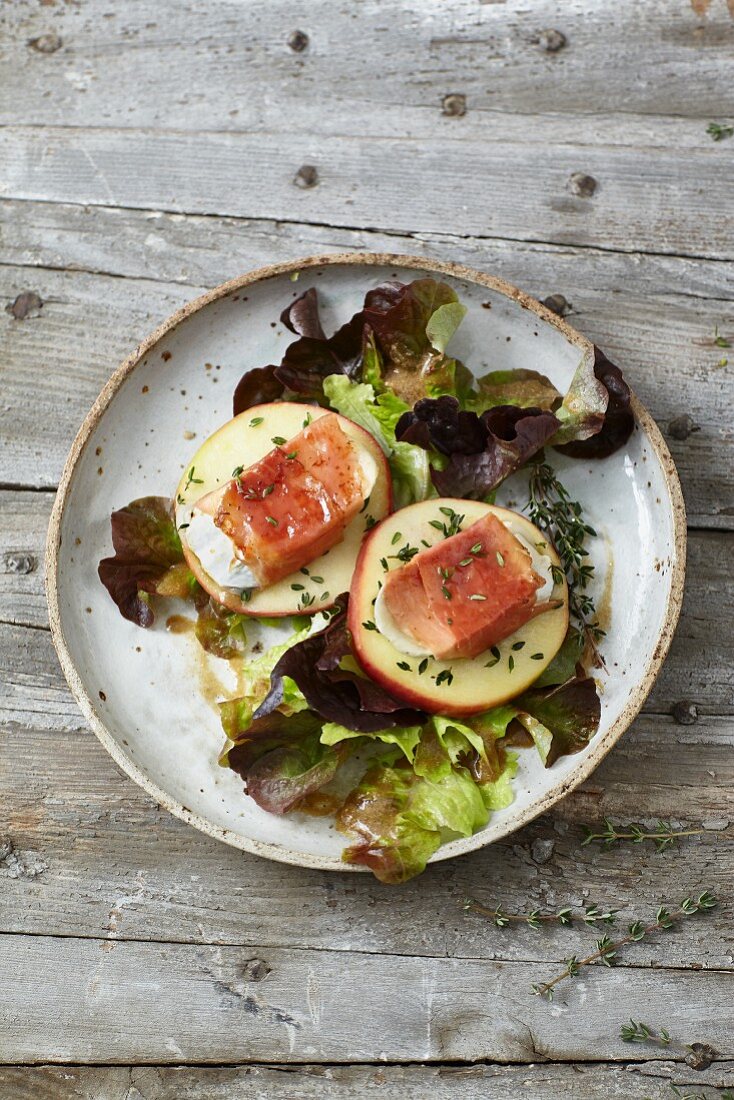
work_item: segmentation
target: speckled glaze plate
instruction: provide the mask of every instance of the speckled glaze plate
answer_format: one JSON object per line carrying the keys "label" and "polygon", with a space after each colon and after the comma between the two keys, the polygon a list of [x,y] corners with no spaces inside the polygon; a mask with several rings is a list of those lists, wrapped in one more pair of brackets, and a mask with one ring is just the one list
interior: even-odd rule
{"label": "speckled glaze plate", "polygon": [[[279,360],[291,336],[277,320],[286,303],[312,285],[319,289],[327,332],[359,309],[365,291],[386,278],[409,280],[430,273],[451,283],[469,310],[450,347],[474,372],[530,366],[543,372],[564,392],[581,357],[592,354],[590,342],[543,306],[501,280],[461,266],[398,255],[346,254],[311,258],[265,268],[226,283],[174,314],[117,369],[87,416],[67,459],[50,525],[47,552],[47,583],[52,635],[67,680],[92,729],[120,767],[161,804],[188,823],[229,844],[276,860],[327,870],[357,871],[339,860],[344,841],[331,820],[294,813],[281,817],[266,813],[243,794],[241,779],[216,764],[223,738],[214,699],[236,695],[237,674],[228,662],[204,655],[193,636],[168,632],[163,614],[147,632],[122,619],[97,577],[97,561],[111,552],[109,512],[140,496],[171,495],[188,460],[203,440],[231,416],[232,392],[244,369]],[[673,461],[650,414],[634,399],[636,427],[627,447],[597,463],[552,458],[570,492],[581,500],[599,537],[594,541],[595,594],[608,630],[602,648],[608,671],[599,677],[603,692],[601,728],[587,749],[544,770],[535,751],[521,751],[514,804],[495,814],[479,834],[445,844],[432,859],[442,860],[476,849],[517,829],[587,778],[632,722],[649,692],[667,652],[679,613],[685,566],[685,514]],[[499,503],[522,504],[521,481],[505,483]]]}

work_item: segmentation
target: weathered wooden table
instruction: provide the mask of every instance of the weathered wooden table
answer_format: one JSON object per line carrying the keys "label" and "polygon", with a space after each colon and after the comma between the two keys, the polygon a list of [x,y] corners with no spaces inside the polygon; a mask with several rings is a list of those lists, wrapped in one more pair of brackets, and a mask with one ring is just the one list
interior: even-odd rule
{"label": "weathered wooden table", "polygon": [[[734,10],[722,0],[309,0],[7,0],[0,11],[1,348],[0,574],[0,1097],[123,1100],[355,1097],[570,1098],[717,1096],[734,1082],[734,790],[732,530],[734,526],[732,423],[734,344],[734,138],[711,139],[707,124],[734,122]],[[682,475],[691,528],[686,605],[672,653],[640,719],[591,780],[556,809],[504,843],[430,870],[405,888],[385,889],[367,876],[326,875],[265,862],[206,839],[162,811],[116,768],[84,724],[59,671],[48,633],[42,575],[43,538],[62,461],[80,420],[115,365],[162,317],[209,286],[267,261],[351,247],[454,258],[496,273],[538,295],[564,294],[574,323],[616,358],[665,431]],[[514,913],[591,905],[619,910],[622,927],[705,887],[719,895],[718,909],[620,951],[618,968],[590,967],[561,987],[552,1006],[531,996],[530,987],[594,948],[598,928],[496,926],[460,908],[468,894]],[[703,830],[661,854],[651,844],[581,847],[582,823],[597,824],[607,814],[616,822],[670,820]],[[623,1044],[619,1028],[630,1016],[673,1034],[671,1046]],[[707,1070],[689,1068],[684,1044],[707,1042],[718,1052]]]}

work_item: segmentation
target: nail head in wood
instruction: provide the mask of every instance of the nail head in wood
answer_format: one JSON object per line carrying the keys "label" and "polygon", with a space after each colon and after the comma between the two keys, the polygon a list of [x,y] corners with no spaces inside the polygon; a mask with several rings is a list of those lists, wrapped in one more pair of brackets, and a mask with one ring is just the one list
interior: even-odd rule
{"label": "nail head in wood", "polygon": [[564,34],[556,29],[545,29],[538,34],[538,43],[541,48],[547,52],[554,53],[559,51],[567,45],[567,40]]}
{"label": "nail head in wood", "polygon": [[692,433],[700,430],[700,426],[693,420],[689,414],[684,414],[670,421],[668,427],[668,433],[673,439],[681,441],[686,440]]}
{"label": "nail head in wood", "polygon": [[689,700],[680,700],[674,704],[672,711],[672,715],[676,723],[683,725],[694,725],[698,720],[699,715],[697,705],[693,702]]}
{"label": "nail head in wood", "polygon": [[251,982],[259,982],[265,979],[271,973],[271,969],[267,963],[263,960],[258,958],[249,959],[244,965],[243,970],[243,976],[246,981]]}
{"label": "nail head in wood", "polygon": [[35,572],[37,568],[37,558],[32,554],[27,552],[13,551],[7,551],[3,558],[3,572],[7,574],[22,575],[26,575]]}
{"label": "nail head in wood", "polygon": [[313,187],[317,185],[319,181],[318,172],[315,166],[311,165],[302,165],[297,172],[293,181],[296,186],[305,189]]}
{"label": "nail head in wood", "polygon": [[36,317],[43,306],[44,302],[36,292],[26,291],[18,295],[14,301],[6,306],[6,312],[10,313],[15,320],[24,320],[29,317]]}
{"label": "nail head in wood", "polygon": [[290,49],[297,53],[304,52],[307,48],[309,44],[309,36],[304,32],[300,30],[294,30],[290,35],[288,39],[288,45]]}
{"label": "nail head in wood", "polygon": [[543,299],[542,303],[547,308],[562,318],[571,311],[572,306],[563,294],[553,294]]}
{"label": "nail head in wood", "polygon": [[458,93],[452,93],[445,96],[442,101],[442,112],[445,116],[452,117],[460,117],[466,114],[466,96]]}
{"label": "nail head in wood", "polygon": [[29,48],[44,54],[50,54],[57,51],[62,45],[62,39],[55,33],[47,33],[40,36],[30,39],[27,44]]}
{"label": "nail head in wood", "polygon": [[568,182],[568,187],[571,192],[579,197],[588,198],[594,194],[597,187],[597,182],[595,178],[588,174],[576,172],[571,175]]}

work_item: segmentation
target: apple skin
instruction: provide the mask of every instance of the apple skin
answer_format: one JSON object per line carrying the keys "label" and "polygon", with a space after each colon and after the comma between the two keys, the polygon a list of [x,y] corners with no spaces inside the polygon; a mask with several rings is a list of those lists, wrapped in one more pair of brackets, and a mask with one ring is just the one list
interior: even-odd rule
{"label": "apple skin", "polygon": [[[489,670],[485,667],[490,654],[486,652],[471,660],[429,661],[429,667],[422,678],[414,670],[421,658],[405,656],[377,631],[366,630],[362,623],[372,618],[372,599],[377,591],[376,580],[383,574],[379,559],[390,553],[392,535],[399,529],[413,544],[422,537],[432,543],[441,537],[427,524],[428,519],[444,519],[438,507],[449,507],[466,516],[469,524],[489,510],[503,520],[512,519],[520,533],[546,543],[545,537],[527,518],[509,510],[478,502],[456,499],[435,499],[412,505],[386,518],[372,530],[364,541],[356,565],[350,594],[348,625],[356,658],[366,674],[408,705],[432,713],[458,717],[479,713],[507,702],[528,688],[547,666],[560,648],[569,626],[568,591],[565,581],[554,588],[553,599],[563,599],[563,606],[539,615],[499,645],[503,660]],[[430,678],[431,670],[451,669],[456,674],[454,682],[437,686]],[[525,642],[523,650],[512,653],[517,666],[511,674],[506,663],[509,649],[518,639]],[[543,660],[528,662],[535,645],[542,646]],[[549,543],[544,551],[555,565],[561,565],[554,550]],[[411,672],[396,669],[400,658],[410,664]]]}
{"label": "apple skin", "polygon": [[[252,407],[223,425],[205,441],[187,465],[176,492],[177,524],[181,511],[207,492],[229,480],[234,466],[229,449],[242,428],[251,437],[250,421],[261,416],[264,422],[257,429],[262,435],[261,446],[252,451],[247,465],[257,461],[272,449],[271,437],[275,434],[291,437],[301,430],[305,415],[310,414],[313,420],[328,414],[330,410],[294,402],[275,402]],[[197,556],[188,545],[184,529],[180,533],[184,556],[197,581],[213,599],[229,610],[248,616],[281,618],[296,614],[314,614],[333,605],[337,597],[349,588],[353,566],[350,562],[335,570],[326,555],[310,564],[315,573],[323,574],[329,599],[323,602],[318,599],[305,610],[297,605],[301,594],[289,591],[289,583],[304,580],[296,573],[269,587],[255,591],[246,604],[236,592],[219,586],[206,572]],[[370,497],[369,513],[379,520],[393,509],[392,479],[387,458],[373,436],[363,428],[339,414],[334,414],[349,437],[372,456],[378,467],[378,477]],[[192,466],[205,475],[204,484],[185,487]],[[365,516],[359,513],[346,528],[347,537],[354,527],[365,522]],[[210,460],[221,446],[223,454],[220,462]],[[345,542],[340,542],[328,552],[333,555]],[[335,577],[332,585],[330,573]]]}

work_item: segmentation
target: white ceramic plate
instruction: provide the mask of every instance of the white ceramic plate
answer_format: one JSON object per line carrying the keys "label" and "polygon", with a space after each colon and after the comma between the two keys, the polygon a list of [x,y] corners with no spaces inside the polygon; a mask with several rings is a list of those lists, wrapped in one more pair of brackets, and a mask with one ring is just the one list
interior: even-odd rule
{"label": "white ceramic plate", "polygon": [[[279,361],[292,336],[277,320],[286,303],[312,285],[319,289],[326,331],[344,322],[360,307],[365,291],[383,280],[433,274],[450,282],[469,309],[450,350],[476,372],[527,366],[542,371],[564,392],[581,357],[590,354],[590,342],[541,305],[502,281],[466,268],[404,256],[350,254],[313,258],[260,270],[221,286],[173,315],[116,371],[85,420],[66,463],[50,526],[47,556],[48,591],[53,638],[68,682],[91,727],[118,764],[161,804],[192,825],[232,845],[282,861],[323,869],[357,871],[339,860],[344,841],[331,820],[296,813],[280,817],[266,813],[244,795],[240,778],[216,764],[223,737],[212,697],[236,695],[236,675],[227,662],[205,656],[192,636],[168,633],[163,612],[148,632],[124,621],[97,578],[97,561],[111,552],[109,513],[139,496],[172,494],[187,461],[205,438],[231,416],[233,388],[245,369]],[[661,435],[646,410],[635,400],[636,429],[626,448],[605,461],[590,463],[553,456],[553,463],[601,536],[593,542],[597,600],[607,609],[601,728],[587,749],[543,770],[535,750],[522,751],[513,805],[493,815],[485,830],[444,845],[432,859],[442,860],[477,848],[509,833],[549,807],[590,774],[635,717],[650,690],[667,651],[678,616],[684,575],[685,517],[677,474]],[[521,502],[521,481],[504,485],[500,503]]]}

